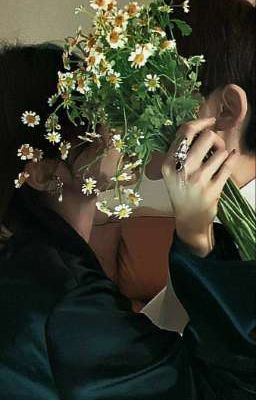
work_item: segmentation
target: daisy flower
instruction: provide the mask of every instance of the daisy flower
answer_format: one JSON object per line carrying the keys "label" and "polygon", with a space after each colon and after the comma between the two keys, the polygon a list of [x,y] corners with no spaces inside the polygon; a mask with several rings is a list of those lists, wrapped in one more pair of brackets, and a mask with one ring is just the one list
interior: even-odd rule
{"label": "daisy flower", "polygon": [[158,9],[160,12],[167,13],[171,13],[173,12],[173,8],[172,8],[168,5],[167,4],[163,6],[159,6]]}
{"label": "daisy flower", "polygon": [[96,14],[96,17],[94,21],[95,30],[95,34],[98,36],[100,36],[104,35],[105,31],[110,28],[110,23],[112,19],[112,16],[110,12],[108,11],[104,11],[102,12],[98,12],[100,13]]}
{"label": "daisy flower", "polygon": [[109,62],[105,59],[102,59],[99,66],[99,71],[102,76],[105,76],[106,74],[110,74],[114,72],[113,69],[115,62],[113,61]]}
{"label": "daisy flower", "polygon": [[121,204],[121,205],[116,206],[114,210],[114,215],[118,217],[118,219],[128,218],[132,212],[132,210],[129,206],[125,204]]}
{"label": "daisy flower", "polygon": [[70,55],[72,54],[72,50],[74,50],[74,49],[80,42],[84,40],[84,36],[82,33],[82,28],[83,27],[79,26],[76,32],[76,33],[75,37],[67,37],[65,40],[68,46],[68,51],[64,53],[65,57]]}
{"label": "daisy flower", "polygon": [[40,124],[40,116],[35,113],[36,112],[29,111],[25,111],[22,115],[21,119],[24,125],[26,125],[33,128],[38,125]]}
{"label": "daisy flower", "polygon": [[128,201],[134,206],[138,207],[140,202],[142,201],[142,199],[139,194],[139,193],[136,192],[135,193],[133,189],[124,189],[124,193]]}
{"label": "daisy flower", "polygon": [[111,0],[90,0],[90,5],[93,9],[97,11],[102,10],[107,11],[108,7],[112,2]]}
{"label": "daisy flower", "polygon": [[61,158],[62,160],[66,160],[68,157],[69,151],[71,148],[71,143],[66,141],[62,141],[59,147],[59,149],[61,154]]}
{"label": "daisy flower", "polygon": [[131,66],[135,68],[139,68],[145,65],[149,57],[152,56],[155,50],[154,46],[150,43],[146,43],[148,44],[142,45],[137,44],[135,49],[136,50],[132,52],[128,59],[128,61],[131,61]]}
{"label": "daisy flower", "polygon": [[50,107],[54,107],[53,106],[56,102],[58,98],[58,95],[56,94],[52,95],[48,100],[48,104]]}
{"label": "daisy flower", "polygon": [[53,131],[52,132],[48,132],[46,136],[45,136],[48,141],[53,144],[59,143],[61,140],[61,134],[59,132]]}
{"label": "daisy flower", "polygon": [[33,154],[33,159],[32,157],[33,162],[38,162],[42,160],[43,158],[43,151],[39,149],[35,148],[37,149],[34,149]]}
{"label": "daisy flower", "polygon": [[90,177],[91,178],[86,178],[84,184],[82,186],[82,193],[86,195],[91,195],[96,187],[97,183],[97,181]]}
{"label": "daisy flower", "polygon": [[88,83],[86,79],[83,75],[79,74],[76,79],[77,85],[76,89],[79,93],[84,94],[90,90]]}
{"label": "daisy flower", "polygon": [[29,160],[33,159],[33,155],[34,151],[33,147],[28,144],[23,144],[18,150],[18,154],[17,152],[18,158],[19,156],[21,160]]}
{"label": "daisy flower", "polygon": [[58,74],[58,89],[59,93],[62,93],[66,91],[75,89],[75,83],[74,74],[71,72],[69,72],[63,73],[59,71]]}
{"label": "daisy flower", "polygon": [[119,88],[122,81],[120,77],[120,73],[114,72],[116,73],[112,73],[108,76],[107,80],[116,88]]}
{"label": "daisy flower", "polygon": [[120,134],[116,134],[112,137],[112,141],[114,146],[117,151],[118,149],[118,152],[120,152],[124,149],[125,145],[124,141],[121,139],[121,135]]}
{"label": "daisy flower", "polygon": [[62,94],[62,96],[64,109],[65,107],[66,109],[70,108],[70,105],[71,107],[74,103],[72,99],[72,95],[69,93],[66,93]]}
{"label": "daisy flower", "polygon": [[101,83],[100,78],[97,74],[92,74],[91,79],[93,83],[98,87],[96,88],[100,88],[101,87]]}
{"label": "daisy flower", "polygon": [[182,5],[183,9],[185,13],[189,13],[190,9],[188,8],[190,7],[189,4],[189,0],[185,0]]}
{"label": "daisy flower", "polygon": [[109,208],[107,206],[107,201],[103,201],[101,202],[96,202],[96,206],[98,210],[110,217],[110,216],[114,215],[113,214]]}
{"label": "daisy flower", "polygon": [[169,119],[167,119],[164,123],[165,126],[172,126],[173,124],[173,122]]}
{"label": "daisy flower", "polygon": [[116,0],[112,0],[108,5],[107,11],[112,12],[116,10],[117,6],[117,2]]}
{"label": "daisy flower", "polygon": [[18,178],[14,180],[14,184],[16,189],[21,188],[21,187],[27,180],[30,176],[27,172],[21,172],[20,174],[19,172]]}
{"label": "daisy flower", "polygon": [[176,48],[176,41],[174,40],[165,40],[160,44],[161,52],[162,52],[166,50],[175,50]]}
{"label": "daisy flower", "polygon": [[130,2],[129,4],[125,6],[125,9],[130,18],[132,18],[138,16],[140,14],[141,8],[138,4],[137,2]]}
{"label": "daisy flower", "polygon": [[89,33],[86,39],[86,41],[85,50],[89,52],[90,50],[96,46],[97,40],[96,36],[94,34],[90,33]]}
{"label": "daisy flower", "polygon": [[129,14],[128,13],[123,11],[124,10],[119,10],[117,14],[115,16],[113,22],[114,27],[119,28],[123,30],[126,30],[128,22],[129,16]]}
{"label": "daisy flower", "polygon": [[100,63],[103,58],[103,54],[102,53],[97,51],[94,49],[92,49],[89,54],[87,58],[85,59],[86,65],[88,67],[86,67],[88,71],[94,71]]}
{"label": "daisy flower", "polygon": [[149,92],[155,92],[158,87],[160,87],[160,78],[156,74],[152,75],[153,74],[148,74],[145,79],[144,82],[145,82],[145,86],[147,87]]}
{"label": "daisy flower", "polygon": [[152,32],[157,34],[161,36],[162,38],[166,37],[166,33],[163,29],[159,27],[154,27],[156,28],[152,29]]}
{"label": "daisy flower", "polygon": [[126,182],[131,180],[132,178],[132,176],[125,172],[122,173],[116,176],[111,178],[112,181],[117,182],[123,182],[127,181]]}
{"label": "daisy flower", "polygon": [[110,46],[110,47],[115,49],[124,47],[127,40],[127,39],[124,35],[122,29],[118,28],[114,28],[107,36],[106,39]]}

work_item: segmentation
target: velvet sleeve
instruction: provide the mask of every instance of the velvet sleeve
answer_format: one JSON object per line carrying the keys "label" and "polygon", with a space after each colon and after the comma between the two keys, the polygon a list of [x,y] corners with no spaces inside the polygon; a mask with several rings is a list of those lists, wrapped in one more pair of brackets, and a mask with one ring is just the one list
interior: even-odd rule
{"label": "velvet sleeve", "polygon": [[[62,398],[69,400],[129,400],[133,399],[142,400],[168,400],[172,394],[190,393],[190,374],[186,351],[181,355],[181,338],[176,334],[161,330],[153,325],[143,314],[136,314],[132,312],[128,301],[121,296],[111,283],[102,281],[78,288],[70,293],[55,309],[49,320],[47,332],[47,339],[51,363],[53,365],[56,382],[61,394]],[[177,373],[180,368],[182,374]]]}
{"label": "velvet sleeve", "polygon": [[256,261],[244,262],[240,260],[229,237],[225,236],[219,236],[213,251],[207,258],[201,258],[193,255],[188,248],[176,236],[171,253],[173,283],[176,293],[189,315],[190,322],[185,331],[183,338],[193,360],[195,376],[200,375],[198,386],[203,385],[204,380],[225,398],[224,394],[229,391],[230,399],[243,399],[247,395],[249,399],[256,397],[256,349],[255,332],[256,324]]}

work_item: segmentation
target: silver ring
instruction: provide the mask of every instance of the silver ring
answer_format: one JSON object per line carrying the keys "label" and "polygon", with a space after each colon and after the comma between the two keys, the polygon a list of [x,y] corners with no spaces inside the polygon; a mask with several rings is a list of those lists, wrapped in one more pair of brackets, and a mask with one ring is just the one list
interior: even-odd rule
{"label": "silver ring", "polygon": [[184,168],[188,154],[189,149],[188,140],[187,138],[184,138],[179,145],[173,156],[174,159],[176,164],[175,167],[177,172],[181,172]]}

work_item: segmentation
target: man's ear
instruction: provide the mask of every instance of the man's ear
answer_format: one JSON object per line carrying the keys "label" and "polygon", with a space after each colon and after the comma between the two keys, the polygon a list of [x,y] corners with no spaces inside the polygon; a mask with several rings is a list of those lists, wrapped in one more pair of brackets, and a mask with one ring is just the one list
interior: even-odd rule
{"label": "man's ear", "polygon": [[56,171],[58,167],[58,163],[54,160],[45,159],[38,162],[33,162],[31,161],[27,163],[25,167],[25,172],[29,173],[29,177],[27,180],[27,184],[37,191],[41,191],[43,192],[49,190],[49,189],[53,176],[56,175]]}
{"label": "man's ear", "polygon": [[221,91],[220,98],[221,106],[217,120],[216,124],[218,129],[223,131],[228,130],[235,128],[241,128],[241,126],[245,120],[247,113],[248,108],[247,97],[245,92],[242,88],[237,85],[233,84],[229,84]]}

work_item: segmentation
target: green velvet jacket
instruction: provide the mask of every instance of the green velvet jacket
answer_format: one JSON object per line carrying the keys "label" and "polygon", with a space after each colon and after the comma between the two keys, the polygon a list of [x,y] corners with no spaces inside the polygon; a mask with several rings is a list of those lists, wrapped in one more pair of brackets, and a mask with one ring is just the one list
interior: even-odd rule
{"label": "green velvet jacket", "polygon": [[177,400],[239,400],[256,399],[256,344],[251,334],[256,325],[256,262],[240,262],[230,239],[219,235],[219,240],[213,253],[205,259],[194,257],[176,237],[171,253],[172,274],[175,291],[191,317],[183,337],[177,334],[161,330],[154,326],[145,315],[133,313],[128,300],[119,293],[118,289],[104,274],[95,256],[89,247],[75,231],[53,212],[42,210],[24,217],[24,225],[9,242],[0,255],[0,400]]}

